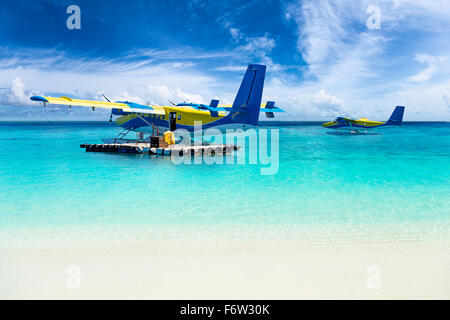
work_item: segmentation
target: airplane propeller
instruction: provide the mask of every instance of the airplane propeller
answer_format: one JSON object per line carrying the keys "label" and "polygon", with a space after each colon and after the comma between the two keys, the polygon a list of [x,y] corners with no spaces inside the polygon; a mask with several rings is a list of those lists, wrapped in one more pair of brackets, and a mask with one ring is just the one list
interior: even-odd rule
{"label": "airplane propeller", "polygon": [[[111,112],[109,121],[111,124],[112,120],[113,115],[111,110]],[[106,102],[110,102],[110,101],[104,94],[100,94],[108,101]],[[94,108],[93,109],[94,111]]]}

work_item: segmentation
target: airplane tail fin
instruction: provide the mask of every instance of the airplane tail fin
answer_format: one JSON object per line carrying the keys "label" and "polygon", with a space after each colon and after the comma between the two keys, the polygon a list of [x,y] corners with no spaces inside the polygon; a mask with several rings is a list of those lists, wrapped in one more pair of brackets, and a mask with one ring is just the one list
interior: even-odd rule
{"label": "airplane tail fin", "polygon": [[389,119],[386,123],[388,125],[396,125],[401,126],[403,118],[404,111],[405,107],[403,106],[396,106],[396,107],[393,112]]}
{"label": "airplane tail fin", "polygon": [[261,105],[262,95],[264,83],[266,66],[254,64],[249,64],[233,104],[230,113],[226,116],[231,118],[233,122],[254,125],[254,126],[258,125],[258,121]]}
{"label": "airplane tail fin", "polygon": [[[275,102],[271,101],[268,101],[266,104],[265,109],[269,110],[270,109],[274,109],[275,107]],[[274,118],[274,113],[272,112],[265,112],[267,118]]]}

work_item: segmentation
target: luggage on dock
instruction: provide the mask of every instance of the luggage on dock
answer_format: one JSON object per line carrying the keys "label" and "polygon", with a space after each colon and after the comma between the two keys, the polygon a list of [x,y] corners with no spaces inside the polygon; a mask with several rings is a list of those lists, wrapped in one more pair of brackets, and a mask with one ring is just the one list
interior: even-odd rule
{"label": "luggage on dock", "polygon": [[153,137],[150,137],[150,147],[153,148],[159,148],[159,141],[160,141],[159,137],[155,136],[151,136]]}

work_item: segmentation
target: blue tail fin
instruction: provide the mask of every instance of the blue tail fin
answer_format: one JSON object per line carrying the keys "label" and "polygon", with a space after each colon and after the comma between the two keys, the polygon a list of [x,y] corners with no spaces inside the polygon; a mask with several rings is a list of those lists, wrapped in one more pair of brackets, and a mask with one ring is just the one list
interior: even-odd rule
{"label": "blue tail fin", "polygon": [[[266,104],[265,109],[274,109],[275,107],[275,102],[271,101],[268,101]],[[274,118],[274,113],[272,112],[265,112],[267,118]]]}
{"label": "blue tail fin", "polygon": [[403,118],[404,111],[405,107],[403,106],[396,106],[396,107],[393,112],[389,119],[386,123],[388,125],[396,125],[401,126]]}
{"label": "blue tail fin", "polygon": [[231,118],[233,122],[249,124],[254,126],[258,125],[258,120],[260,111],[265,75],[266,65],[249,64],[230,112],[227,117]]}
{"label": "blue tail fin", "polygon": [[212,101],[211,99],[210,105],[207,107],[210,111],[210,115],[213,117],[218,117],[218,111],[214,109],[217,109],[219,102],[219,100],[213,99]]}

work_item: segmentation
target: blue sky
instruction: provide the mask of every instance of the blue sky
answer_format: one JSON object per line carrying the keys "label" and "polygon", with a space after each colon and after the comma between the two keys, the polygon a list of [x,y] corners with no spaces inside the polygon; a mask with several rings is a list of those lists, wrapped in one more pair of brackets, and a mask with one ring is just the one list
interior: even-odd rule
{"label": "blue sky", "polygon": [[[109,118],[107,112],[53,107],[47,108],[33,107],[28,97],[33,94],[62,95],[81,98],[100,99],[102,93],[117,101],[125,99],[142,103],[167,104],[167,100],[205,102],[215,97],[226,103],[232,102],[247,64],[251,62],[267,64],[267,74],[264,99],[275,100],[279,106],[288,111],[281,120],[327,120],[339,115],[370,117],[379,120],[387,118],[395,105],[406,105],[406,120],[450,120],[450,1],[389,0],[331,1],[277,1],[170,1],[45,1],[3,0],[0,8],[0,120],[104,120]],[[81,8],[81,30],[70,30],[66,27],[67,7],[74,4]],[[373,12],[367,9],[372,6],[380,10],[380,28],[368,28],[367,21]]]}

